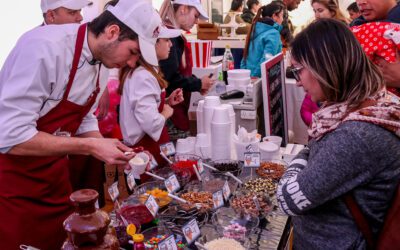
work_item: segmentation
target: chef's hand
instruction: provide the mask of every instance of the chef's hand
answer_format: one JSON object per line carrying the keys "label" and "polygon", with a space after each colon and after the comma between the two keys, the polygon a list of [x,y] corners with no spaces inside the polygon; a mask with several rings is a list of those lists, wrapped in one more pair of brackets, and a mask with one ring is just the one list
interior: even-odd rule
{"label": "chef's hand", "polygon": [[200,93],[203,95],[207,93],[210,89],[214,83],[216,81],[208,76],[205,76],[201,79],[202,85]]}
{"label": "chef's hand", "polygon": [[[128,147],[116,139],[98,138],[88,138],[89,145],[89,152],[91,155],[104,162],[108,165],[112,165],[117,164],[122,165],[126,164],[129,160],[135,156],[132,149]],[[124,152],[132,152],[127,154]]]}
{"label": "chef's hand", "polygon": [[99,111],[97,115],[97,119],[100,121],[104,119],[107,115],[108,114],[110,101],[108,88],[106,88],[103,93],[100,99],[99,98],[98,109]]}
{"label": "chef's hand", "polygon": [[163,108],[163,112],[162,110],[161,115],[163,115],[165,119],[166,120],[170,118],[173,114],[173,110],[174,112],[173,108],[172,108],[167,104],[165,104]]}
{"label": "chef's hand", "polygon": [[399,88],[400,86],[400,60],[398,52],[397,54],[397,58],[396,62],[392,63],[388,63],[387,61],[382,58],[378,58],[377,60],[377,64],[381,70],[384,78],[388,87],[392,87]]}
{"label": "chef's hand", "polygon": [[184,100],[183,93],[182,89],[180,87],[172,92],[168,98],[168,104],[169,106],[173,106],[178,104],[182,102]]}

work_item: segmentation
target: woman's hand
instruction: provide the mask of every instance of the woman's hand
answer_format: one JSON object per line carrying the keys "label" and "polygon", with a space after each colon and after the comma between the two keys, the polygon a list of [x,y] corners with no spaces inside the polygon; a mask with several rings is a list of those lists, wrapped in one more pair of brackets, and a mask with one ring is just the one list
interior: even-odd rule
{"label": "woman's hand", "polygon": [[184,100],[183,93],[182,89],[180,87],[172,92],[168,98],[168,105],[170,106],[174,106],[180,103]]}
{"label": "woman's hand", "polygon": [[162,110],[161,115],[163,115],[166,121],[168,119],[172,116],[174,110],[167,104],[165,104],[163,108],[163,112]]}

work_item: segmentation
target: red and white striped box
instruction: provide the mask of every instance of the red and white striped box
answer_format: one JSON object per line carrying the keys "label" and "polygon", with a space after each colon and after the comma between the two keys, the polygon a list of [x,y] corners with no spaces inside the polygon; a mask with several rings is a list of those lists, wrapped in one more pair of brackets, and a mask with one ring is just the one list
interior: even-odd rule
{"label": "red and white striped box", "polygon": [[205,68],[209,66],[210,64],[211,55],[212,47],[212,41],[202,40],[195,40],[191,41],[187,41],[190,45],[192,57],[192,61],[193,67],[200,68]]}

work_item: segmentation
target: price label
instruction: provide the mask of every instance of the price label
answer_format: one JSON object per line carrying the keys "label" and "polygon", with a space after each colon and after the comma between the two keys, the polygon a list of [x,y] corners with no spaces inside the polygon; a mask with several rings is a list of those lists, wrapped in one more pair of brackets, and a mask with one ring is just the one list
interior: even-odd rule
{"label": "price label", "polygon": [[175,239],[174,235],[171,235],[166,238],[158,243],[158,249],[161,250],[178,250]]}
{"label": "price label", "polygon": [[160,150],[164,155],[169,156],[174,155],[176,151],[175,152],[175,147],[173,143],[172,142],[168,142],[168,143],[160,145]]}
{"label": "price label", "polygon": [[154,157],[155,156],[152,156],[152,160],[150,161],[149,170],[152,170],[158,166],[158,164]]}
{"label": "price label", "polygon": [[135,178],[134,179],[134,174],[131,172],[129,172],[127,176],[127,183],[130,190],[133,191],[133,190],[136,185]]}
{"label": "price label", "polygon": [[260,153],[258,152],[248,152],[244,153],[244,167],[260,167]]}
{"label": "price label", "polygon": [[108,189],[109,194],[113,202],[115,202],[119,196],[118,183],[119,182],[114,182]]}
{"label": "price label", "polygon": [[221,190],[214,192],[212,196],[213,200],[214,208],[216,209],[222,207],[224,204],[223,191]]}
{"label": "price label", "polygon": [[190,221],[182,227],[182,231],[184,235],[188,245],[189,245],[199,237],[201,233],[197,222],[196,219],[194,219]]}
{"label": "price label", "polygon": [[197,167],[199,174],[205,173],[204,172],[205,170],[203,164],[201,160],[198,160]]}
{"label": "price label", "polygon": [[261,207],[259,202],[257,196],[254,196],[253,199],[255,205],[257,209],[257,210],[261,210]]}
{"label": "price label", "polygon": [[223,188],[223,195],[226,201],[228,201],[229,198],[231,194],[231,192],[228,181],[225,181]]}
{"label": "price label", "polygon": [[152,195],[149,195],[148,199],[146,200],[145,205],[148,208],[149,212],[154,216],[152,217],[156,217],[157,213],[159,209],[159,207],[155,199]]}
{"label": "price label", "polygon": [[169,193],[172,193],[180,189],[180,185],[178,180],[175,174],[173,174],[166,179],[164,183]]}

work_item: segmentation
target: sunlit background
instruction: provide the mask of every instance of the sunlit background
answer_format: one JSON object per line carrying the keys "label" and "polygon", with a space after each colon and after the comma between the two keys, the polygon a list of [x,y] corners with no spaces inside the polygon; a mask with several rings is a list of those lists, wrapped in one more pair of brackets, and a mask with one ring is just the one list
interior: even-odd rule
{"label": "sunlit background", "polygon": [[[2,67],[4,61],[20,36],[25,32],[41,24],[43,19],[40,8],[40,0],[13,0],[11,1],[2,1],[2,15],[0,15],[1,38],[0,55],[0,67]],[[297,10],[290,13],[291,19],[296,26],[301,26],[305,24],[313,18],[313,12],[310,4],[310,0],[306,0],[302,2]],[[100,11],[103,5],[106,0],[92,0],[94,4],[87,9],[82,10],[85,19],[90,20],[94,15]],[[341,0],[340,3],[341,8],[347,15],[346,9],[349,4],[355,0]],[[153,0],[154,7],[158,9],[163,1],[164,0]],[[224,0],[225,6],[230,6],[231,0]],[[261,0],[261,2],[265,4],[271,2],[271,0]]]}

